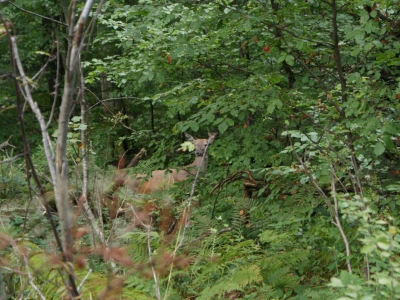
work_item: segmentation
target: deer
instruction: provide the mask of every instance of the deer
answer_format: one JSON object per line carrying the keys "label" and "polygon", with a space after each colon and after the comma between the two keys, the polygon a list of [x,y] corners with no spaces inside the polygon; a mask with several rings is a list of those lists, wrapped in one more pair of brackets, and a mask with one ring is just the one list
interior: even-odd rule
{"label": "deer", "polygon": [[152,172],[151,177],[147,178],[147,174],[137,174],[133,179],[127,178],[124,183],[125,186],[136,194],[152,194],[156,191],[170,188],[174,183],[186,180],[194,177],[199,169],[199,176],[204,176],[206,172],[208,161],[208,155],[205,153],[208,146],[215,140],[217,133],[209,133],[209,137],[206,139],[198,139],[185,132],[185,135],[188,141],[194,145],[195,160],[190,164],[180,169],[156,170]]}
{"label": "deer", "polygon": [[[198,171],[200,177],[203,177],[206,173],[208,161],[208,157],[206,151],[209,145],[213,143],[218,133],[208,133],[208,139],[198,139],[185,132],[186,139],[193,144],[194,148],[195,159],[192,163],[181,168],[174,169],[158,170],[153,171],[150,177],[146,174],[136,174],[133,178],[124,171],[120,172],[117,176],[115,187],[118,187],[123,185],[124,186],[135,194],[145,194],[150,195],[157,191],[169,189],[174,183],[183,181],[192,178],[194,179]],[[117,199],[113,199],[112,208],[109,207],[111,219],[116,216],[118,209],[118,203]]]}

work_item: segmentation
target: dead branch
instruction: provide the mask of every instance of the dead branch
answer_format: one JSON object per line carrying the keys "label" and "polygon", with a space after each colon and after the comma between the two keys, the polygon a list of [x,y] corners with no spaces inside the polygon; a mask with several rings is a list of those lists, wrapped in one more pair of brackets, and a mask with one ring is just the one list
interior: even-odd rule
{"label": "dead branch", "polygon": [[[220,182],[211,190],[210,195],[218,188],[220,192],[224,184],[229,184],[236,181],[241,180],[243,181],[244,191],[244,198],[252,198],[252,191],[259,190],[266,186],[267,182],[263,179],[258,178],[254,178],[252,174],[249,170],[240,170],[235,172]],[[215,209],[219,194],[219,192],[214,201],[211,217],[212,220],[214,217]],[[242,175],[243,174],[247,174],[247,177]]]}
{"label": "dead branch", "polygon": [[145,148],[142,148],[134,157],[129,163],[126,167],[126,168],[130,168],[136,166],[139,160],[143,158],[143,157],[147,155],[147,152]]}
{"label": "dead branch", "polygon": [[139,160],[143,158],[147,153],[146,149],[142,148],[134,157],[131,161],[126,168],[117,170],[115,180],[110,184],[103,190],[103,203],[107,206],[110,213],[111,218],[115,218],[118,214],[119,206],[119,201],[113,195],[118,191],[120,187],[124,185],[125,179],[128,173],[126,169],[136,166]]}
{"label": "dead branch", "polygon": [[8,146],[13,148],[16,149],[16,147],[9,143],[10,138],[11,140],[12,134],[8,139],[8,140],[0,144],[0,150],[5,148],[8,147]]}
{"label": "dead branch", "polygon": [[0,165],[2,164],[6,164],[12,162],[17,159],[17,158],[22,157],[28,154],[28,152],[23,152],[25,153],[21,153],[17,155],[16,155],[11,158],[4,160],[0,161]]}
{"label": "dead branch", "polygon": [[[252,193],[254,190],[258,190],[262,188],[267,184],[265,180],[263,179],[258,178],[254,178],[252,174],[249,170],[239,170],[228,176],[228,177],[221,181],[215,186],[214,187],[210,193],[210,196],[217,189],[221,190],[223,186],[223,185],[228,184],[227,185],[239,180],[243,180],[244,190],[244,197],[246,198],[250,198],[252,197]],[[247,174],[247,177],[242,175],[243,174]]]}

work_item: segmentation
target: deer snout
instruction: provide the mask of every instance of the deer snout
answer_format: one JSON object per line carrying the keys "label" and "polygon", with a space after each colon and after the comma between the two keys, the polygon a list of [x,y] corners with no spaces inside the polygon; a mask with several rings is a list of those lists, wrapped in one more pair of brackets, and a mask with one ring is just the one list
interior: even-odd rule
{"label": "deer snout", "polygon": [[202,150],[196,150],[195,153],[196,156],[202,156],[204,153],[204,151]]}

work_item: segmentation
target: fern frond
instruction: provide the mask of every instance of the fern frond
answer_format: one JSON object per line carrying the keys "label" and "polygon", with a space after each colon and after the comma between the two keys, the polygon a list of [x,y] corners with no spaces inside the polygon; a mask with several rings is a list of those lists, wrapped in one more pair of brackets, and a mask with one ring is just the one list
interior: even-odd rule
{"label": "fern frond", "polygon": [[[83,287],[81,292],[83,296],[82,299],[90,299],[94,298],[103,299],[116,299],[127,300],[131,299],[146,300],[156,299],[148,293],[142,289],[143,287],[139,285],[137,286],[132,286],[128,280],[125,282],[123,277],[115,277],[111,282],[108,277],[103,274],[96,273],[92,273],[86,281]],[[83,273],[80,277],[78,273],[77,278],[83,278]]]}
{"label": "fern frond", "polygon": [[308,258],[309,253],[306,251],[293,251],[287,252],[275,253],[268,257],[264,257],[260,263],[261,272],[264,282],[265,283],[275,288],[282,288],[280,289],[288,288],[293,289],[297,285],[299,280],[298,277],[293,274],[292,271],[299,262]]}
{"label": "fern frond", "polygon": [[260,269],[254,265],[250,265],[245,268],[246,269],[238,270],[236,268],[236,272],[223,277],[214,285],[206,288],[202,291],[197,299],[200,300],[207,300],[212,298],[215,296],[221,297],[223,294],[228,293],[232,291],[243,291],[246,286],[254,283],[258,283],[262,282],[262,278],[260,273]]}
{"label": "fern frond", "polygon": [[244,198],[237,198],[234,206],[232,212],[232,221],[231,221],[233,228],[233,232],[239,236],[243,236],[243,229],[245,226],[248,227],[251,225],[251,221],[250,216],[251,212],[259,207],[260,202],[254,199]]}
{"label": "fern frond", "polygon": [[309,300],[316,299],[314,300],[324,299],[328,300],[329,299],[337,299],[341,296],[333,289],[329,289],[325,287],[317,287],[313,288],[309,288],[302,291],[295,291],[299,294],[290,299],[297,300]]}
{"label": "fern frond", "polygon": [[195,214],[192,219],[190,228],[186,231],[185,244],[183,251],[202,256],[209,256],[213,253],[215,246],[219,244],[222,238],[222,237],[215,234],[223,226],[216,220],[210,220],[207,216]]}
{"label": "fern frond", "polygon": [[134,261],[139,262],[148,261],[148,240],[150,237],[150,247],[153,249],[158,249],[160,246],[160,237],[158,233],[154,231],[149,232],[149,233],[138,230],[134,230],[124,234],[119,237],[127,246],[128,252],[132,257]]}

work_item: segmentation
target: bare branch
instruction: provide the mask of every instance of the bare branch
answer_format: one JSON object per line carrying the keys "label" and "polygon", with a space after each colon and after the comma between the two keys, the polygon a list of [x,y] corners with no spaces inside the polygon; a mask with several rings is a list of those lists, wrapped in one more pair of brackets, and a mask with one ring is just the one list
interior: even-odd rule
{"label": "bare branch", "polygon": [[66,26],[68,25],[64,23],[57,20],[52,19],[48,17],[46,17],[37,13],[32,12],[22,8],[16,5],[12,2],[8,0],[4,0],[0,2],[6,2],[10,4],[18,9],[27,13],[41,18],[44,19],[48,20],[52,22],[60,24],[64,26]]}
{"label": "bare branch", "polygon": [[27,153],[25,152],[23,153],[21,153],[12,157],[13,158],[8,158],[10,159],[0,161],[0,165],[2,164],[6,164],[11,162],[17,159],[17,158],[25,156]]}
{"label": "bare branch", "polygon": [[[21,257],[22,258],[22,262],[25,268],[26,272],[25,274],[27,275],[29,284],[38,295],[40,299],[45,300],[46,300],[45,296],[42,293],[34,281],[34,278],[30,270],[31,268],[29,265],[29,260],[28,260],[26,251],[20,251],[20,250],[16,242],[11,237],[7,240],[13,248],[15,253]],[[4,224],[2,224],[3,226],[4,228]]]}
{"label": "bare branch", "polygon": [[155,293],[158,300],[162,299],[161,298],[160,288],[159,285],[158,276],[154,268],[154,265],[152,257],[151,238],[150,233],[151,231],[150,226],[148,226],[146,227],[147,237],[147,247],[149,259],[149,262],[151,266],[153,276],[155,287]]}
{"label": "bare branch", "polygon": [[350,246],[346,235],[341,224],[340,218],[339,215],[338,202],[336,190],[335,177],[335,171],[333,166],[332,164],[331,171],[331,186],[332,192],[331,194],[333,198],[334,202],[334,210],[335,214],[334,219],[335,219],[334,223],[335,225],[338,229],[345,245],[346,251],[346,262],[348,269],[349,273],[352,273],[352,269],[350,259],[351,252],[350,250]]}
{"label": "bare branch", "polygon": [[56,105],[57,102],[58,92],[60,72],[60,63],[61,65],[60,58],[60,42],[57,30],[55,30],[56,38],[56,53],[57,61],[56,74],[54,90],[53,101],[52,107],[51,111],[50,116],[47,123],[46,128],[50,128],[49,127],[53,118]]}
{"label": "bare branch", "polygon": [[81,123],[82,127],[81,131],[81,145],[80,147],[82,159],[82,171],[83,175],[82,192],[79,203],[83,208],[89,220],[91,226],[96,236],[100,239],[102,243],[106,245],[106,241],[102,230],[97,224],[96,219],[91,208],[90,207],[88,201],[88,165],[87,152],[86,125],[86,104],[84,90],[85,92],[84,83],[83,71],[81,67],[80,70],[80,77],[79,75],[81,106]]}
{"label": "bare branch", "polygon": [[0,150],[5,148],[9,146],[10,147],[16,149],[16,147],[9,143],[10,138],[11,140],[12,134],[8,139],[8,140],[0,144]]}
{"label": "bare branch", "polygon": [[[103,104],[103,102],[108,101],[123,99],[140,99],[142,98],[130,97],[111,98],[110,99],[102,100],[99,99],[96,94],[94,94],[91,90],[87,89],[86,90],[88,91],[95,97],[100,104]],[[118,124],[119,123],[125,128],[131,131],[136,133],[137,131],[123,123],[121,120],[118,120]],[[112,114],[115,118],[117,115],[112,112],[105,104],[104,107],[110,114]],[[96,104],[87,109],[89,110],[98,104]]]}
{"label": "bare branch", "polygon": [[14,57],[13,58],[15,61],[23,84],[22,85],[21,89],[23,89],[25,93],[26,100],[29,104],[37,119],[39,123],[42,135],[42,141],[47,162],[51,176],[53,185],[55,184],[56,180],[56,176],[55,169],[53,161],[54,155],[49,135],[47,131],[47,127],[45,123],[43,115],[42,115],[37,103],[33,99],[29,87],[28,80],[25,74],[19,57],[17,44],[16,37],[11,37],[12,48]]}
{"label": "bare branch", "polygon": [[[178,250],[182,245],[185,238],[186,231],[189,226],[191,213],[191,207],[195,190],[198,180],[200,176],[201,167],[200,167],[202,163],[200,163],[200,165],[197,169],[197,171],[195,177],[193,181],[191,190],[189,198],[187,201],[187,205],[182,214],[183,228],[180,239],[178,241],[172,254],[171,253],[171,257],[175,257],[176,254]],[[209,144],[207,144],[204,151],[201,162],[204,160],[207,155],[207,151]]]}
{"label": "bare branch", "polygon": [[146,155],[147,155],[147,152],[145,148],[142,148],[134,157],[129,163],[126,167],[126,168],[130,168],[136,166],[136,165],[141,158]]}
{"label": "bare branch", "polygon": [[76,287],[73,263],[74,249],[74,245],[70,212],[70,204],[68,200],[68,160],[66,155],[67,147],[67,140],[69,116],[72,105],[75,86],[75,80],[78,67],[80,54],[83,42],[84,30],[85,24],[94,1],[88,0],[85,3],[75,27],[76,1],[70,1],[68,19],[68,29],[69,35],[68,48],[65,65],[64,87],[58,122],[58,131],[56,147],[57,147],[55,172],[56,176],[55,185],[55,198],[59,216],[64,258],[66,264],[68,280],[68,290],[72,298],[78,298],[79,294]]}
{"label": "bare branch", "polygon": [[84,283],[88,278],[91,273],[92,273],[92,269],[89,269],[88,273],[87,273],[79,285],[77,289],[78,289],[78,291],[81,289]]}

